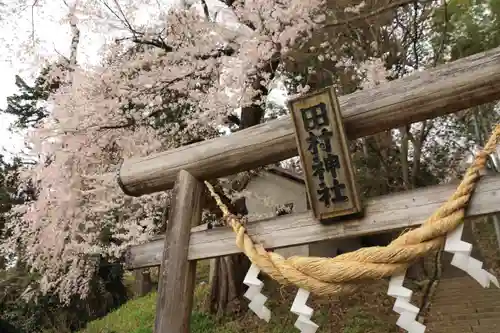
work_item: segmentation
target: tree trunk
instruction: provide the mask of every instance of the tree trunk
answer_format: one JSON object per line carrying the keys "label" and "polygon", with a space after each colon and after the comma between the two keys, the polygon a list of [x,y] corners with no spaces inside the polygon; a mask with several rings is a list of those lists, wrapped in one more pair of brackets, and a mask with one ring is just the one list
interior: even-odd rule
{"label": "tree trunk", "polygon": [[414,149],[414,153],[412,170],[411,179],[411,188],[417,188],[417,182],[420,170],[421,159],[423,144],[426,139],[430,129],[431,125],[427,120],[423,120],[425,121],[420,122],[421,126],[421,129],[417,138],[412,141]]}
{"label": "tree trunk", "polygon": [[[211,286],[210,297],[208,304],[208,309],[210,313],[220,316],[229,313],[237,313],[241,310],[242,296],[246,290],[243,281],[245,275],[250,266],[250,262],[246,256],[242,254],[214,258],[210,260],[210,272],[209,281]],[[214,187],[224,202],[232,213],[241,216],[248,214],[244,197],[232,201],[224,195],[222,189]]]}
{"label": "tree trunk", "polygon": [[[207,310],[211,313],[220,316],[226,313],[236,313],[240,311],[242,298],[244,291],[243,279],[250,265],[248,258],[241,254],[214,258],[210,260],[210,266],[209,283],[211,287],[209,302],[207,302]],[[244,197],[233,200],[226,195],[220,184],[213,183],[214,189],[224,203],[232,213],[239,216],[243,216],[248,214]],[[222,226],[222,223],[218,223],[222,218],[222,214],[215,201],[206,190],[205,208],[214,214],[215,221],[209,223],[209,228],[214,228]],[[238,186],[240,181],[236,181],[242,177],[236,177],[235,182]],[[233,188],[229,192],[235,192]]]}
{"label": "tree trunk", "polygon": [[408,125],[399,129],[402,138],[401,139],[401,153],[400,151],[401,164],[403,183],[406,190],[410,189],[410,183],[409,172],[408,159],[409,137],[408,135],[409,131],[409,125]]}
{"label": "tree trunk", "polygon": [[[250,266],[250,262],[246,256],[242,254],[214,258],[210,260],[210,272],[209,281],[211,286],[210,297],[208,304],[208,309],[210,313],[220,316],[229,313],[237,313],[241,310],[242,296],[245,291],[245,286],[243,283],[244,277]],[[217,192],[221,196],[232,213],[241,216],[248,214],[244,198],[240,198],[230,203],[230,199],[224,196],[222,191],[216,188]]]}
{"label": "tree trunk", "polygon": [[219,317],[228,313],[239,313],[242,308],[242,294],[246,291],[246,287],[243,283],[244,277],[250,266],[249,260],[241,254],[230,256],[220,257],[213,260],[213,273],[211,287],[209,307],[210,313],[215,314]]}
{"label": "tree trunk", "polygon": [[150,274],[149,269],[145,268],[141,269],[134,270],[134,293],[136,297],[140,297],[144,296],[149,293],[152,289],[153,284],[151,279],[151,275]]}

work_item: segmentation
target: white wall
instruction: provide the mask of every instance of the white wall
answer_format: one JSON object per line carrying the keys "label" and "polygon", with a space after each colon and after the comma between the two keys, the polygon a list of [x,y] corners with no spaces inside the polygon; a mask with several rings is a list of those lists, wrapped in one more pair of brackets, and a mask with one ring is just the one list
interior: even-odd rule
{"label": "white wall", "polygon": [[[251,179],[245,190],[250,193],[246,198],[246,204],[249,215],[249,221],[253,221],[275,216],[275,210],[277,206],[293,203],[293,213],[303,212],[307,211],[307,196],[305,186],[299,183],[269,172],[262,172],[259,176]],[[309,256],[309,245],[302,245],[274,250],[286,258],[293,255]]]}
{"label": "white wall", "polygon": [[[262,172],[259,177],[255,177],[250,181],[245,190],[249,192],[246,196],[246,204],[249,214],[249,221],[254,221],[275,216],[275,208],[280,205],[284,205],[288,203],[293,203],[293,213],[298,213],[307,211],[307,194],[305,185],[275,174],[270,172]],[[287,258],[293,255],[306,256],[313,256],[334,257],[337,253],[337,249],[341,248],[343,252],[352,251],[360,247],[359,239],[334,240],[330,240],[309,244],[279,249],[275,251]],[[263,197],[270,198],[267,201]]]}
{"label": "white wall", "polygon": [[[290,203],[294,203],[293,212],[297,213],[307,211],[307,197],[305,186],[299,183],[269,172],[262,172],[259,176],[252,178],[245,189],[249,193],[246,197],[246,204],[249,214],[249,220],[253,221],[262,219],[266,217],[271,217],[275,215],[275,208],[280,205],[284,205]],[[270,199],[266,202],[266,198]]]}

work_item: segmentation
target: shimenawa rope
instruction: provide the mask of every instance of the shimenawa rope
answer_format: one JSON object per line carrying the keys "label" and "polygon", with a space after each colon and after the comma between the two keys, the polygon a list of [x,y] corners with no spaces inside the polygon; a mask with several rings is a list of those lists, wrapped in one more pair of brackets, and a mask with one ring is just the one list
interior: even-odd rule
{"label": "shimenawa rope", "polygon": [[465,211],[477,183],[480,178],[480,171],[485,167],[488,155],[494,152],[500,140],[500,124],[497,124],[483,150],[477,155],[474,161],[465,174],[463,179],[452,196],[419,227],[403,234],[384,247],[379,246],[362,248],[356,251],[347,253],[331,258],[293,256],[286,259],[282,256],[274,252],[267,252],[261,244],[255,244],[247,233],[239,218],[229,212],[227,207],[216,193],[208,182],[205,183],[223,213],[227,224],[231,226],[236,235],[236,244],[248,258],[264,272],[283,285],[293,284],[314,294],[322,296],[340,295],[353,292],[368,280],[377,280],[403,272],[417,259],[440,247],[444,242],[447,233],[453,230],[462,223],[465,216]]}

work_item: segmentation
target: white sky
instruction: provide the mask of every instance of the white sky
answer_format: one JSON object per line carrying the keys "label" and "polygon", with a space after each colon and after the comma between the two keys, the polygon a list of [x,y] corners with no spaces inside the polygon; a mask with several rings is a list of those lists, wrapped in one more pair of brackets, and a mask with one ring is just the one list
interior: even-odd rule
{"label": "white sky", "polygon": [[[61,21],[69,11],[62,1],[50,0],[40,8],[36,9],[34,13],[34,20],[31,19],[31,6],[26,7],[16,20],[16,26],[12,27],[12,18],[3,21],[0,14],[0,36],[6,36],[0,42],[5,42],[6,47],[0,54],[0,108],[6,108],[6,98],[16,92],[15,75],[19,74],[29,83],[35,76],[40,64],[45,60],[54,59],[60,54],[68,57],[71,38],[69,25]],[[80,28],[80,41],[78,53],[78,63],[83,64],[96,64],[100,59],[99,51],[102,45],[106,40],[121,35],[121,31],[117,31],[113,34],[96,34],[82,24]],[[4,115],[0,115],[0,152],[8,156],[12,153],[19,152],[23,146],[23,140],[21,135],[11,133],[8,129],[14,118]],[[32,32],[32,21],[34,23],[37,46],[31,54],[26,52],[22,43],[29,43],[33,40],[31,36]],[[149,20],[151,8],[146,8],[136,17],[140,24]]]}
{"label": "white sky", "polygon": [[[8,45],[0,55],[0,72],[2,75],[0,78],[0,108],[6,108],[6,98],[17,91],[15,84],[15,75],[19,73],[27,82],[31,82],[36,72],[38,66],[32,64],[39,60],[27,53],[23,52],[23,42],[29,41],[32,29],[31,20],[31,8],[27,6],[26,10],[22,11],[19,15],[16,26],[12,27],[12,17],[4,21],[0,22],[0,35],[11,37],[7,41]],[[35,38],[41,39],[40,47],[36,47],[35,51],[38,57],[43,58],[53,56],[59,52],[66,55],[70,38],[68,32],[70,30],[62,26],[54,19],[59,14],[63,14],[61,6],[51,6],[46,9],[53,10],[53,18],[47,19],[43,12],[35,11],[34,14]],[[0,115],[0,147],[7,156],[21,150],[23,146],[22,136],[11,133],[8,129],[14,118],[6,115]],[[18,56],[25,53],[26,57]]]}

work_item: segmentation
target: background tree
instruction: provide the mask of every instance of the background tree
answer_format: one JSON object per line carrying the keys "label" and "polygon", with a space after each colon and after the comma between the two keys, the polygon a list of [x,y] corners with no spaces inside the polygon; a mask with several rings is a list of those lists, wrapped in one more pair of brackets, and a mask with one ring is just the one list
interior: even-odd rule
{"label": "background tree", "polygon": [[61,83],[61,78],[57,76],[50,76],[53,66],[59,68],[63,68],[64,64],[54,64],[44,67],[32,86],[28,84],[25,80],[18,75],[15,78],[15,84],[19,92],[7,98],[7,108],[1,112],[15,116],[16,120],[14,126],[20,129],[26,129],[36,125],[41,122],[44,118],[48,116],[48,111],[45,104],[51,93],[56,91],[59,87]]}
{"label": "background tree", "polygon": [[[139,198],[132,198],[124,196],[112,177],[103,178],[102,174],[114,174],[123,158],[144,155],[181,145],[199,136],[206,137],[217,134],[215,128],[234,108],[250,106],[256,108],[256,98],[262,94],[260,86],[266,86],[271,77],[262,71],[276,53],[268,38],[280,38],[276,33],[260,36],[251,29],[231,30],[191,10],[171,10],[168,15],[168,26],[152,27],[147,34],[139,32],[123,14],[126,10],[104,3],[105,7],[129,29],[131,37],[110,48],[111,54],[104,59],[103,66],[87,71],[77,67],[72,68],[71,81],[66,81],[50,96],[51,113],[31,133],[33,140],[33,152],[48,159],[49,163],[39,163],[28,171],[29,177],[36,180],[40,192],[39,199],[21,208],[21,220],[15,221],[19,226],[11,239],[20,241],[29,251],[25,255],[26,263],[44,275],[41,281],[42,291],[54,290],[67,302],[74,293],[84,295],[88,293],[88,281],[95,271],[95,265],[90,259],[99,254],[119,258],[127,245],[145,239],[155,231],[155,222],[161,214],[160,209],[168,195],[163,193]],[[302,18],[308,9],[298,14],[283,7],[284,12],[291,21],[308,21],[309,17]],[[241,14],[258,23],[260,19],[251,17],[254,4],[239,4]],[[103,242],[99,235],[104,228],[110,228],[110,243]],[[241,96],[235,100],[226,95],[228,85]],[[138,45],[134,48],[127,46],[130,41]],[[248,42],[248,32],[256,35]],[[60,70],[55,69],[52,74],[61,75]],[[289,27],[292,33],[299,31],[294,27]],[[54,237],[54,227],[59,236]]]}
{"label": "background tree", "polygon": [[[122,281],[123,270],[120,266],[112,265],[103,258],[98,261],[98,268],[89,281],[89,293],[84,301],[73,296],[66,305],[60,301],[58,296],[52,293],[40,294],[38,289],[41,276],[36,272],[32,272],[29,267],[22,259],[26,250],[24,246],[16,242],[16,248],[9,247],[7,251],[1,252],[0,283],[0,311],[4,320],[9,322],[23,332],[41,332],[47,329],[69,332],[82,328],[87,322],[104,315],[127,300],[127,292]],[[47,84],[47,78],[51,65],[41,71],[33,86],[28,85],[20,76],[15,77],[20,92],[7,99],[8,103],[7,108],[1,112],[9,113],[17,117],[14,125],[15,129],[24,129],[38,126],[43,119],[49,115],[45,104],[51,93],[57,89],[58,83]],[[12,208],[36,200],[37,192],[35,185],[30,179],[26,179],[23,186],[19,186],[19,178],[21,170],[28,165],[20,158],[16,158],[8,163],[2,158],[0,166],[0,243],[13,236],[13,222],[17,217],[12,214]]]}

